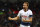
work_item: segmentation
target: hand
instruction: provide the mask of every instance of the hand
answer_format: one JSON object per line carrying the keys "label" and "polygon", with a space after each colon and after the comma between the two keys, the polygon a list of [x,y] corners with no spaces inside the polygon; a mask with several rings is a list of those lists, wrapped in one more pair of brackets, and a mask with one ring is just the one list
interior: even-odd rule
{"label": "hand", "polygon": [[28,20],[22,19],[23,22],[29,22],[31,20]]}
{"label": "hand", "polygon": [[25,22],[25,19],[22,19],[23,22]]}
{"label": "hand", "polygon": [[12,20],[11,17],[8,17],[9,20]]}

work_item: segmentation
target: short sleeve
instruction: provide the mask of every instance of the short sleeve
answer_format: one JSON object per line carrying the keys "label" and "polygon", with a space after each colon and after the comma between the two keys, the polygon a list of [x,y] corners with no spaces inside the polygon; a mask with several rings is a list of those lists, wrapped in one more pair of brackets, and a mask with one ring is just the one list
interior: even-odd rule
{"label": "short sleeve", "polygon": [[17,16],[19,16],[20,18],[21,14],[21,13],[20,10]]}
{"label": "short sleeve", "polygon": [[32,11],[31,10],[30,15],[33,15]]}
{"label": "short sleeve", "polygon": [[32,11],[29,12],[29,17],[32,17],[33,15]]}

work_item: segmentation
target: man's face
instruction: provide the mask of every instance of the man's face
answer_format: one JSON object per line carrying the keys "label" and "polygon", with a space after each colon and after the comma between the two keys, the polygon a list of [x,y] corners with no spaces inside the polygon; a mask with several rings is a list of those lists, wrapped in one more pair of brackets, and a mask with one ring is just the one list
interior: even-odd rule
{"label": "man's face", "polygon": [[27,9],[28,8],[28,4],[24,3],[23,6],[24,9]]}

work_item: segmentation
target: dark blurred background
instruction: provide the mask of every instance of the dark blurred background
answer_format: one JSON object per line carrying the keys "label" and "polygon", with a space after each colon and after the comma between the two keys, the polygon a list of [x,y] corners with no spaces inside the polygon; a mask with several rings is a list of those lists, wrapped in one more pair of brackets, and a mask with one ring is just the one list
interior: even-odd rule
{"label": "dark blurred background", "polygon": [[31,27],[40,27],[40,0],[0,0],[0,27],[18,27],[20,23],[19,21],[22,21],[20,19],[16,21],[9,21],[8,18],[9,16],[14,17],[16,17],[20,9],[21,10],[23,8],[22,5],[24,1],[30,2],[29,3],[29,9],[31,9],[33,13],[33,21]]}

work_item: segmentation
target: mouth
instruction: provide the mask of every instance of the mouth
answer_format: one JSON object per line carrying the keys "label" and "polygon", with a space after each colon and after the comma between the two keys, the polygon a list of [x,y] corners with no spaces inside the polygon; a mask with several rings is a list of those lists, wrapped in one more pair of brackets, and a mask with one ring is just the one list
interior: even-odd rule
{"label": "mouth", "polygon": [[25,7],[22,8],[25,9]]}

